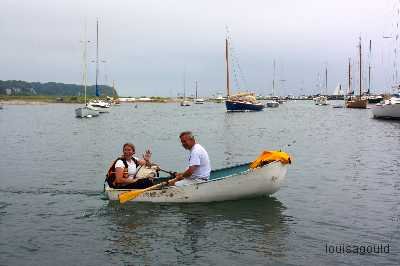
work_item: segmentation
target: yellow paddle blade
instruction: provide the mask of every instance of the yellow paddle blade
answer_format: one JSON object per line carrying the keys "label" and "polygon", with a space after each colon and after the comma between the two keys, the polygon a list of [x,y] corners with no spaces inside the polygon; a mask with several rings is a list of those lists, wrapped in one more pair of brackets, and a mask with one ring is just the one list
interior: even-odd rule
{"label": "yellow paddle blade", "polygon": [[290,155],[284,152],[280,151],[264,151],[250,164],[250,168],[254,169],[255,168],[260,167],[264,165],[273,161],[279,161],[284,164],[289,164],[291,163],[291,159]]}
{"label": "yellow paddle blade", "polygon": [[135,190],[123,193],[119,195],[119,199],[120,203],[124,203],[133,199],[137,197],[141,194],[146,191],[146,189],[143,189],[139,190]]}
{"label": "yellow paddle blade", "polygon": [[[137,197],[144,192],[152,190],[157,189],[165,185],[167,185],[167,182],[163,182],[144,189],[140,189],[126,192],[119,195],[119,199],[120,203],[124,203],[133,199]],[[172,179],[175,180],[177,179]]]}

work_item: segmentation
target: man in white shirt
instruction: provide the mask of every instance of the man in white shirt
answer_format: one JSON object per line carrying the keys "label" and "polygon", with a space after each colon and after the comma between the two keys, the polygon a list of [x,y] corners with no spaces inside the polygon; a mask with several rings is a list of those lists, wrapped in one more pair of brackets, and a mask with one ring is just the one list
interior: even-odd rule
{"label": "man in white shirt", "polygon": [[211,167],[209,157],[207,152],[201,145],[197,143],[191,131],[185,131],[180,134],[180,139],[183,147],[190,151],[188,163],[188,168],[182,173],[177,173],[175,180],[179,181],[170,181],[169,184],[179,186],[187,185],[195,183],[207,181],[210,175]]}

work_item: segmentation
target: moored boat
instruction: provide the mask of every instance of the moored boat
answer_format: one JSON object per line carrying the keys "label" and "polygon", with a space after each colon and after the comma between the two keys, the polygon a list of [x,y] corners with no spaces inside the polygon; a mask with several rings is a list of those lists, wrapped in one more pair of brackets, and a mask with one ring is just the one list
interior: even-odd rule
{"label": "moored boat", "polygon": [[266,107],[271,108],[275,108],[279,107],[279,103],[277,101],[273,100],[270,101],[269,100],[266,104]]}
{"label": "moored boat", "polygon": [[244,100],[233,100],[229,99],[225,101],[227,111],[230,112],[239,111],[237,112],[250,111],[260,111],[264,109],[265,105],[262,104],[262,103],[246,101]]}
{"label": "moored boat", "polygon": [[274,59],[273,62],[273,72],[272,89],[271,97],[270,101],[267,102],[265,106],[269,108],[275,108],[279,107],[279,101],[278,103],[279,98],[274,96],[275,92],[275,85],[276,67],[276,63]]}
{"label": "moored boat", "polygon": [[[182,203],[209,202],[243,199],[269,195],[278,191],[285,179],[287,171],[288,164],[280,161],[274,161],[266,165],[253,169],[250,168],[250,163],[248,163],[236,166],[212,171],[209,180],[204,182],[180,187],[166,187],[161,189],[148,191],[143,193],[131,201],[140,202],[159,202]],[[116,189],[110,188],[106,183],[105,192],[108,199],[112,201],[118,200],[120,194],[131,191],[126,189]]]}
{"label": "moored boat", "polygon": [[91,106],[89,105],[85,105],[87,106],[80,107],[76,109],[75,108],[75,113],[76,117],[81,118],[86,118],[95,117],[99,115],[99,111]]}
{"label": "moored boat", "polygon": [[[362,95],[362,69],[361,42],[361,38],[360,36],[359,45],[359,92],[359,96],[350,97],[350,98],[346,100],[346,107],[349,108],[361,109],[365,109],[367,108],[368,100],[367,98],[363,98]],[[349,92],[350,90],[350,84],[351,80],[350,75],[350,59],[349,62]]]}
{"label": "moored boat", "polygon": [[369,105],[370,104],[374,104],[382,102],[384,100],[383,96],[379,95],[368,95],[367,97]]}
{"label": "moored boat", "polygon": [[400,119],[400,94],[396,94],[391,98],[383,103],[376,104],[376,105],[372,107],[372,113],[374,118],[389,119]]}
{"label": "moored boat", "polygon": [[346,107],[349,108],[362,109],[366,109],[368,101],[369,100],[358,97],[353,97],[346,101]]}
{"label": "moored boat", "polygon": [[78,118],[89,118],[99,116],[99,111],[95,108],[89,105],[87,101],[87,51],[86,30],[86,25],[85,28],[85,39],[83,43],[83,75],[84,99],[85,105],[76,109],[75,110],[75,116]]}
{"label": "moored boat", "polygon": [[[314,101],[315,105],[321,106],[325,106],[329,104],[327,96],[323,95],[322,88],[321,91],[320,95],[314,98]],[[326,67],[325,69],[325,94],[327,94],[328,81],[328,71]]]}
{"label": "moored boat", "polygon": [[194,101],[195,104],[204,104],[205,100],[201,98],[195,98]]}
{"label": "moored boat", "polygon": [[217,103],[223,103],[225,99],[224,98],[222,95],[216,95],[218,96],[214,98],[213,101]]}
{"label": "moored boat", "polygon": [[204,104],[205,100],[203,98],[199,98],[198,95],[197,90],[198,92],[198,83],[199,82],[195,81],[195,97],[193,101],[196,104]]}
{"label": "moored boat", "polygon": [[187,106],[191,106],[191,102],[187,101],[188,100],[184,100],[180,102],[180,106],[185,106],[183,107]]}
{"label": "moored boat", "polygon": [[94,107],[99,108],[110,108],[111,106],[111,102],[99,99],[95,99],[90,101],[89,102],[88,104]]}
{"label": "moored boat", "polygon": [[244,93],[238,93],[234,95],[231,95],[230,90],[229,58],[228,39],[225,40],[226,70],[226,80],[227,98],[225,102],[227,111],[229,112],[233,112],[256,111],[260,111],[264,109],[265,105],[261,103],[256,101],[255,93],[248,92]]}
{"label": "moored boat", "polygon": [[191,102],[186,99],[186,71],[184,71],[183,76],[183,98],[181,102],[180,100],[180,106],[184,107],[191,106]]}
{"label": "moored boat", "polygon": [[315,105],[324,106],[328,105],[328,100],[326,96],[321,95],[319,96],[315,98],[314,97],[314,101]]}

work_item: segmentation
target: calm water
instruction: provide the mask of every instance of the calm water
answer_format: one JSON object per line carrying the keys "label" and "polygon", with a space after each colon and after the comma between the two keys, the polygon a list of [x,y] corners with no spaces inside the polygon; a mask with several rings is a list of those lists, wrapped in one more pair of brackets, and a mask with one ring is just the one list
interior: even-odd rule
{"label": "calm water", "polygon": [[[75,105],[59,104],[47,105],[6,106],[0,113],[0,265],[53,265],[59,263],[67,265],[241,265],[338,265],[397,265],[400,260],[400,123],[370,119],[370,110],[335,109],[328,106],[318,107],[309,102],[290,102],[278,108],[256,113],[226,113],[223,105],[208,104],[182,108],[174,104],[140,104],[136,110],[130,103],[114,108],[109,113],[93,119],[75,119],[74,112]],[[199,141],[208,151],[215,169],[252,160],[264,149],[282,149],[293,155],[294,161],[288,172],[286,183],[273,197],[231,202],[200,204],[112,204],[105,200],[102,192],[104,175],[112,160],[120,154],[122,144],[127,141],[135,143],[139,156],[147,147],[153,151],[153,158],[163,169],[182,170],[185,166],[186,151],[180,146],[178,135],[182,130],[193,130]],[[326,245],[357,245],[390,244],[389,254],[358,255],[354,254],[333,254],[326,251]]]}

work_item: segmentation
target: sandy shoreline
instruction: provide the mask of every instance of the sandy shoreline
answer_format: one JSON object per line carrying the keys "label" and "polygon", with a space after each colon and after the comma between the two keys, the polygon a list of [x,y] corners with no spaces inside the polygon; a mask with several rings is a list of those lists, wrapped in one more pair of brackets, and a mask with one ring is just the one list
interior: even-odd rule
{"label": "sandy shoreline", "polygon": [[16,100],[11,100],[7,101],[0,101],[0,104],[5,105],[42,105],[51,104],[53,103],[42,101],[34,101]]}

